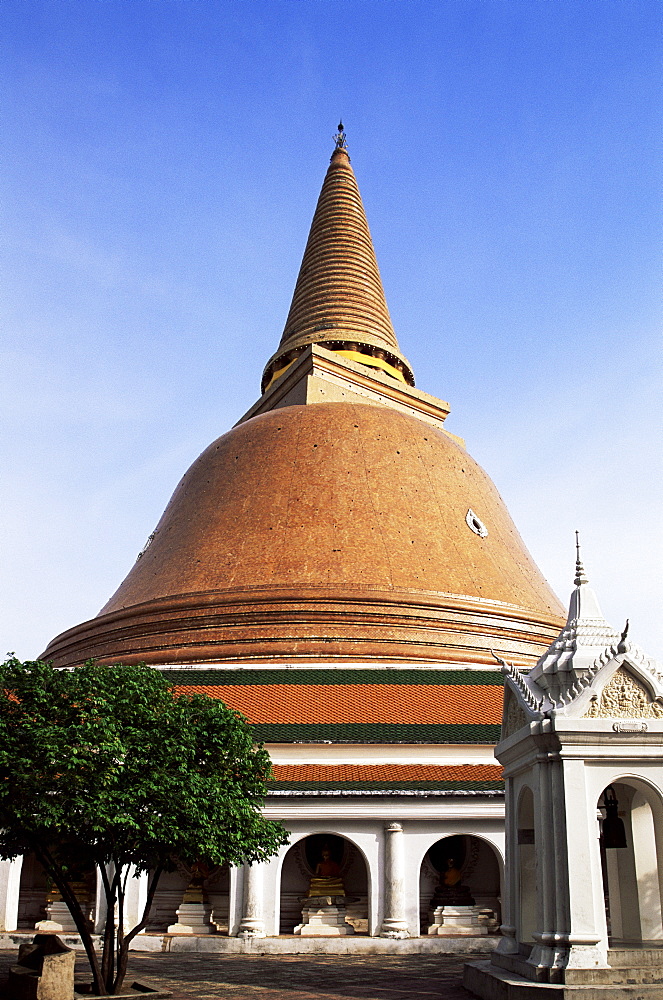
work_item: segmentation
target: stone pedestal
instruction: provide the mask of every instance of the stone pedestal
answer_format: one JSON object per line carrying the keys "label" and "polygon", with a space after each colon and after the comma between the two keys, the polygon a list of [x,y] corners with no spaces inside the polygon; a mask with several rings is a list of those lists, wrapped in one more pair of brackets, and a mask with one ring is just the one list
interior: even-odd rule
{"label": "stone pedestal", "polygon": [[428,935],[453,936],[481,936],[487,934],[487,927],[480,920],[481,908],[475,905],[448,905],[436,907],[432,914],[433,920],[427,931]]}
{"label": "stone pedestal", "polygon": [[74,975],[75,953],[64,944],[55,934],[37,934],[31,944],[26,944],[21,947],[17,964],[10,969],[6,996],[12,1000],[74,1000]]}
{"label": "stone pedestal", "polygon": [[354,927],[346,921],[348,896],[316,896],[302,899],[302,922],[294,928],[294,934],[304,936],[327,937],[335,937],[351,935],[355,933]]}
{"label": "stone pedestal", "polygon": [[176,912],[178,922],[167,927],[167,934],[174,934],[203,935],[214,933],[216,929],[212,922],[212,906],[203,902],[183,902]]}
{"label": "stone pedestal", "polygon": [[47,915],[46,919],[38,922],[35,926],[35,930],[44,933],[51,933],[70,932],[77,933],[77,929],[75,923],[66,903],[61,900],[56,900],[48,904],[46,908]]}

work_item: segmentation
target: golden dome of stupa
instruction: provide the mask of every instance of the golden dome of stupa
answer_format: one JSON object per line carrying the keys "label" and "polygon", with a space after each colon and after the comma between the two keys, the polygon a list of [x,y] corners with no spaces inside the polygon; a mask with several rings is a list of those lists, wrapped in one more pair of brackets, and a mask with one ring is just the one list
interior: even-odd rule
{"label": "golden dome of stupa", "polygon": [[[207,448],[181,480],[147,547],[98,617],[56,637],[44,654],[58,665],[72,665],[88,659],[161,664],[229,662],[336,662],[491,663],[491,647],[522,665],[533,663],[558,632],[564,613],[526,549],[493,483],[459,443],[441,427],[448,407],[413,388],[412,369],[400,351],[389,316],[362,204],[343,138],[338,140],[319,200],[281,344],[264,371],[262,399],[238,425]],[[298,396],[289,386],[317,358],[325,370],[314,392]]]}

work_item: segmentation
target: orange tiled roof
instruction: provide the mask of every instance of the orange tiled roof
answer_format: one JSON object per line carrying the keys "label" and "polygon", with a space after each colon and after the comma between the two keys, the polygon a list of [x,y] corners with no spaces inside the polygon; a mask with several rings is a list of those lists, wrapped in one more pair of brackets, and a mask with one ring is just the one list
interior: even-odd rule
{"label": "orange tiled roof", "polygon": [[274,780],[285,781],[313,781],[334,780],[345,782],[372,780],[439,781],[461,780],[492,781],[502,778],[503,768],[497,764],[475,765],[470,764],[452,765],[440,765],[415,763],[405,764],[385,763],[381,764],[345,764],[323,765],[316,764],[272,765]]}
{"label": "orange tiled roof", "polygon": [[354,724],[359,723],[412,724],[500,724],[502,710],[502,688],[494,685],[457,686],[447,685],[437,687],[433,692],[426,686],[394,684],[352,684],[333,687],[326,685],[252,685],[197,686],[177,685],[176,692],[189,694],[204,693],[223,700],[228,706],[241,712],[252,723]]}
{"label": "orange tiled roof", "polygon": [[481,765],[463,764],[459,765],[411,764],[345,764],[323,765],[313,764],[273,765],[273,777],[270,783],[273,790],[373,789],[474,790],[478,791],[501,790],[503,786],[502,767],[496,763]]}
{"label": "orange tiled roof", "polygon": [[497,743],[500,731],[503,678],[498,670],[367,668],[359,665],[344,669],[301,667],[286,669],[277,666],[259,669],[191,668],[168,670],[167,675],[178,693],[186,695],[201,693],[223,700],[228,706],[242,713],[252,725],[257,739],[264,742],[405,743]]}

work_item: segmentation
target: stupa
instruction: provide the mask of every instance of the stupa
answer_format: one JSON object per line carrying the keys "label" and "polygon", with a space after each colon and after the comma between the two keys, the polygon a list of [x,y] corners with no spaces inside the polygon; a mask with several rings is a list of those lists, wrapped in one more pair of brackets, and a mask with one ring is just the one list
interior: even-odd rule
{"label": "stupa", "polygon": [[[128,575],[97,617],[56,637],[43,655],[59,666],[74,667],[93,656],[103,662],[146,662],[162,669],[179,691],[205,691],[245,714],[273,757],[275,779],[264,811],[291,829],[291,845],[270,863],[217,874],[207,890],[216,929],[230,937],[290,935],[299,925],[322,842],[330,845],[348,901],[345,919],[356,931],[345,944],[369,934],[397,947],[444,947],[445,935],[428,936],[429,910],[447,857],[462,857],[460,873],[480,915],[486,949],[499,919],[504,850],[503,783],[492,749],[500,734],[503,677],[490,650],[524,670],[534,665],[564,624],[563,609],[530,556],[496,488],[445,423],[449,404],[415,387],[414,374],[393,329],[362,202],[341,124],[315,213],[282,339],[264,368],[259,399],[234,427],[209,446],[188,470]],[[167,879],[147,932],[162,935],[175,920],[187,884],[184,873]]]}

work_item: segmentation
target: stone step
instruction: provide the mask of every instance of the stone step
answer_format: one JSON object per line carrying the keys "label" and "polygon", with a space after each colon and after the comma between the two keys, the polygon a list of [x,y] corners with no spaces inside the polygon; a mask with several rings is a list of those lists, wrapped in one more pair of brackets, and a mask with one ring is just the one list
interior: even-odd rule
{"label": "stone step", "polygon": [[624,982],[617,984],[609,983],[554,984],[532,982],[513,972],[492,965],[490,961],[465,963],[464,970],[463,987],[482,1000],[663,1000],[663,983],[642,983]]}
{"label": "stone step", "polygon": [[[497,936],[468,937],[432,936],[397,939],[374,937],[358,934],[349,937],[329,938],[302,938],[298,935],[244,939],[217,934],[200,936],[192,935],[140,934],[131,942],[131,951],[178,953],[193,952],[202,953],[270,955],[278,954],[301,955],[320,953],[330,955],[409,955],[413,954],[432,955],[488,955],[496,948],[500,940]],[[0,949],[16,949],[25,941],[31,942],[36,933],[32,931],[0,932]],[[83,949],[78,935],[61,934],[61,938],[67,946],[76,950]],[[99,946],[100,936],[94,935],[95,946]]]}
{"label": "stone step", "polygon": [[[574,969],[565,970],[565,982],[570,985],[579,985],[583,984],[594,985],[641,984],[657,985],[663,987],[663,969],[652,965],[642,965],[578,970]],[[663,998],[663,988],[661,994]]]}
{"label": "stone step", "polygon": [[615,948],[610,948],[608,952],[608,961],[611,967],[615,968],[632,967],[638,967],[646,965],[653,966],[660,965],[663,969],[663,947],[654,947],[650,948],[644,947],[631,948],[625,947],[619,947]]}

